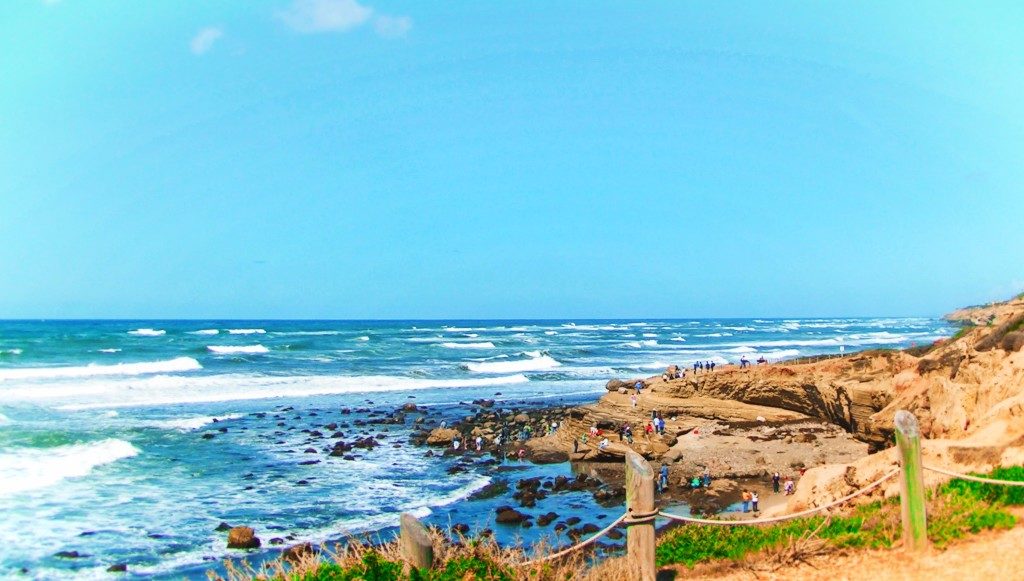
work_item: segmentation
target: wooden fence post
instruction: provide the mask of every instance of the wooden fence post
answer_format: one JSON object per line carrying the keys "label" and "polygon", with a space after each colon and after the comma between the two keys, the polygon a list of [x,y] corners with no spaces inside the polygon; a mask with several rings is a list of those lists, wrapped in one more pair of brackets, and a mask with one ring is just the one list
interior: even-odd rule
{"label": "wooden fence post", "polygon": [[908,552],[920,552],[928,549],[927,525],[925,503],[925,493],[921,455],[921,442],[919,426],[914,415],[904,410],[898,410],[895,415],[896,442],[898,447],[901,465],[901,501],[904,547]]}
{"label": "wooden fence post", "polygon": [[405,560],[414,567],[425,570],[431,568],[433,563],[433,546],[429,533],[421,522],[415,517],[408,513],[402,513],[400,520],[400,547]]}
{"label": "wooden fence post", "polygon": [[628,451],[625,460],[627,517],[627,557],[637,568],[640,574],[640,581],[655,581],[656,573],[655,557],[654,496],[654,471],[645,459],[634,451]]}

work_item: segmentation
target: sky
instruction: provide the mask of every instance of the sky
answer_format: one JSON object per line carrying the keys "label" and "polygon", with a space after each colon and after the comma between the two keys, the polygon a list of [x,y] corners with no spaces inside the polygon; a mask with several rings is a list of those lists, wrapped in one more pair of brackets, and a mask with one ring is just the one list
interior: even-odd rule
{"label": "sky", "polygon": [[890,2],[421,2],[390,0],[263,0],[244,2],[9,0],[0,7],[0,318],[519,318],[937,316],[961,306],[1008,297],[1024,289],[1024,4]]}

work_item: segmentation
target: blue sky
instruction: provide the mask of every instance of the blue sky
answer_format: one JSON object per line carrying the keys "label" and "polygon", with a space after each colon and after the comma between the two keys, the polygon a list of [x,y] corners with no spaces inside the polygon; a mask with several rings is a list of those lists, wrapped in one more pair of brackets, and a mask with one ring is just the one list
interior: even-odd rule
{"label": "blue sky", "polygon": [[1024,4],[998,4],[718,2],[423,2],[328,0],[229,2],[115,2],[13,0],[0,8],[0,317],[448,318],[931,315],[1024,291]]}

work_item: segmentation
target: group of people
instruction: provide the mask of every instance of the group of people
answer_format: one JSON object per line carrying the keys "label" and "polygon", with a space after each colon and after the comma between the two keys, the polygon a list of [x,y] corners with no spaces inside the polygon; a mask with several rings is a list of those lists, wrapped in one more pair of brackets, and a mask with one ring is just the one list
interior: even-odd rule
{"label": "group of people", "polygon": [[789,495],[793,494],[795,488],[795,484],[792,477],[786,477],[784,481],[778,472],[775,472],[772,477],[773,492],[780,493],[780,483],[785,495]]}
{"label": "group of people", "polygon": [[[709,468],[705,468],[702,475],[695,475],[691,478],[684,477],[681,482],[681,486],[693,489],[704,487],[710,487],[712,481]],[[664,492],[668,489],[669,481],[669,468],[666,462],[662,462],[658,473],[657,490],[660,494]]]}
{"label": "group of people", "polygon": [[695,374],[701,371],[707,371],[709,372],[714,371],[716,364],[714,361],[697,361],[693,363],[693,370]]}
{"label": "group of people", "polygon": [[752,511],[755,513],[759,512],[759,497],[757,492],[752,490],[744,489],[741,496],[743,511],[745,513]]}
{"label": "group of people", "polygon": [[653,409],[651,413],[652,418],[648,423],[645,429],[647,434],[655,433],[662,436],[665,432],[665,421],[661,413]]}
{"label": "group of people", "polygon": [[663,381],[666,381],[674,379],[681,379],[685,377],[685,368],[674,364],[668,366],[665,372],[662,376]]}

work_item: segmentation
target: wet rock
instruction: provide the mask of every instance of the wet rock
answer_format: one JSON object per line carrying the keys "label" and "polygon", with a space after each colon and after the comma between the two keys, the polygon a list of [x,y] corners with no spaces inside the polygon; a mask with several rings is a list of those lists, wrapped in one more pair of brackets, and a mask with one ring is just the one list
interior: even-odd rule
{"label": "wet rock", "polygon": [[454,439],[461,436],[460,432],[451,428],[434,428],[426,438],[426,444],[430,446],[450,446]]}
{"label": "wet rock", "polygon": [[283,538],[279,537],[275,537],[270,539],[269,544],[272,545],[279,545],[284,544],[285,540]]}
{"label": "wet rock", "polygon": [[565,520],[565,523],[569,526],[574,526],[580,522],[582,520],[578,517],[573,516],[575,517],[570,517]]}
{"label": "wet rock", "polygon": [[201,438],[207,440],[212,439],[216,436],[212,433],[207,432],[209,433],[204,433],[201,437]]}
{"label": "wet rock", "polygon": [[317,450],[313,448],[308,448],[304,450],[305,455],[306,454],[316,454],[317,452]]}
{"label": "wet rock", "polygon": [[470,528],[467,524],[461,523],[457,523],[451,526],[451,531],[454,533],[465,536],[470,532]]}
{"label": "wet rock", "polygon": [[598,526],[592,523],[586,523],[580,529],[583,534],[592,534],[597,532],[601,529]]}
{"label": "wet rock", "polygon": [[542,515],[537,518],[537,522],[538,526],[546,526],[558,518],[558,514],[553,512],[549,512],[543,515]]}
{"label": "wet rock", "polygon": [[118,563],[110,566],[105,570],[108,572],[127,572],[127,563]]}
{"label": "wet rock", "polygon": [[221,522],[214,530],[218,532],[223,532],[228,531],[232,528],[229,524],[225,522]]}
{"label": "wet rock", "polygon": [[615,528],[610,531],[606,534],[606,537],[612,540],[617,540],[621,539],[625,536],[619,529]]}
{"label": "wet rock", "polygon": [[503,506],[496,509],[496,522],[500,524],[519,524],[521,525],[529,519],[529,516],[514,509],[514,508],[507,506]]}
{"label": "wet rock", "polygon": [[494,498],[508,492],[510,488],[507,479],[497,479],[490,483],[489,483],[479,490],[469,496],[469,500],[478,500]]}
{"label": "wet rock", "polygon": [[315,555],[316,551],[312,544],[307,542],[294,545],[285,549],[282,553],[282,559],[287,562],[296,563],[301,561],[306,557]]}
{"label": "wet rock", "polygon": [[401,410],[405,412],[415,412],[419,409],[418,408],[416,404],[411,402],[408,402],[401,407]]}
{"label": "wet rock", "polygon": [[261,541],[255,534],[254,529],[244,526],[236,526],[228,531],[227,547],[234,549],[246,549],[257,548],[261,546]]}
{"label": "wet rock", "polygon": [[90,556],[83,553],[79,553],[76,549],[71,551],[60,551],[54,554],[54,557],[66,559],[72,559],[85,558]]}

